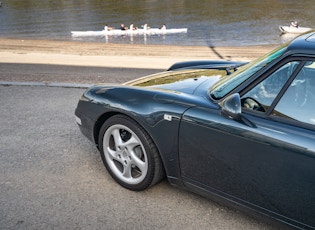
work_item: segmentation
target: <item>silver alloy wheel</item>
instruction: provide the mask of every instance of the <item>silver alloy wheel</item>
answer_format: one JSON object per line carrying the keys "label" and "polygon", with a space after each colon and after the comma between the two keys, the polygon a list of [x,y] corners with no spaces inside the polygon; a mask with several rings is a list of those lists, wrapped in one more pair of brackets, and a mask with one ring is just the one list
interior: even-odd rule
{"label": "silver alloy wheel", "polygon": [[112,172],[122,181],[128,184],[137,184],[142,182],[146,176],[148,171],[148,161],[146,152],[143,145],[138,137],[132,130],[125,126],[120,124],[116,124],[109,127],[104,134],[103,139],[103,147],[105,159]]}

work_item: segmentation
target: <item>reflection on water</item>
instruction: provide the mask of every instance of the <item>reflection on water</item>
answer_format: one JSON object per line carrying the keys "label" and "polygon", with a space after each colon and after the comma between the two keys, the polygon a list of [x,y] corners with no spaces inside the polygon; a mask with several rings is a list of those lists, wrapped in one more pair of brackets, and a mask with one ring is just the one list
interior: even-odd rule
{"label": "reflection on water", "polygon": [[0,11],[0,37],[18,37],[71,40],[72,39],[70,31],[95,31],[102,30],[105,24],[116,27],[123,23],[127,25],[132,23],[136,26],[140,26],[147,22],[151,27],[160,27],[163,23],[172,28],[188,28],[188,34],[176,34],[161,36],[141,36],[127,37],[117,36],[86,38],[80,40],[89,41],[123,43],[156,44],[197,45],[217,46],[222,45],[243,45],[266,44],[277,44],[282,42],[278,25],[286,25],[292,20],[298,20],[301,26],[314,27],[315,17],[315,5],[313,0],[304,0],[298,1],[288,0],[284,1],[274,0],[263,1],[259,0],[226,1],[208,0],[193,1],[189,0],[178,0],[174,1],[162,0],[109,0],[105,1],[93,0],[78,0],[74,1],[68,0],[41,1],[35,0],[4,0]]}

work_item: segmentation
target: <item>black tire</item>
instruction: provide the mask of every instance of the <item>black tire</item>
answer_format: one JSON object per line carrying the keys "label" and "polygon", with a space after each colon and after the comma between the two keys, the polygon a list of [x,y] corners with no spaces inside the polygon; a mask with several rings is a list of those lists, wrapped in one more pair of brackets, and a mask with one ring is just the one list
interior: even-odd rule
{"label": "black tire", "polygon": [[106,168],[114,180],[125,188],[136,191],[143,190],[159,182],[164,176],[164,169],[157,149],[151,138],[141,126],[133,120],[126,116],[122,115],[116,115],[108,119],[102,126],[99,135],[99,144],[101,156],[104,164]]}

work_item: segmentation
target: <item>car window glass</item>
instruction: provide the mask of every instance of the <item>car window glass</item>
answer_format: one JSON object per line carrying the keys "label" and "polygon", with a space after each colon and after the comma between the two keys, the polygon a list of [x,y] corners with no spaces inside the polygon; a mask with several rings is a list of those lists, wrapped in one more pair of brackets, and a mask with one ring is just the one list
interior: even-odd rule
{"label": "car window glass", "polygon": [[225,96],[226,95],[235,88],[262,69],[266,66],[271,62],[281,56],[286,49],[286,45],[283,46],[277,49],[254,61],[249,63],[238,70],[231,75],[227,76],[223,78],[215,84],[211,90],[211,96],[214,98],[219,99]]}
{"label": "car window glass", "polygon": [[287,118],[303,122],[310,124],[315,124],[315,64],[312,60],[312,62],[307,62],[293,81],[285,93],[276,106],[272,114],[273,115]]}
{"label": "car window glass", "polygon": [[242,102],[242,107],[247,109],[265,112],[272,103],[282,88],[297,66],[299,62],[295,61],[287,63],[273,73],[269,76],[244,95],[243,95],[241,100]]}

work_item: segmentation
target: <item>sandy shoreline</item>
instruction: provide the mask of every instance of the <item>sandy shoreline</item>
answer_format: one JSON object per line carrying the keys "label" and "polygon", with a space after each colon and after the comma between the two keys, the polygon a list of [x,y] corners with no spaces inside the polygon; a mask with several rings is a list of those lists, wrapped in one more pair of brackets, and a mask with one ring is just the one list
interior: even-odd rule
{"label": "sandy shoreline", "polygon": [[130,44],[97,43],[93,42],[42,40],[28,40],[0,38],[0,63],[7,63],[49,64],[110,67],[129,68],[139,68],[158,69],[165,70],[172,64],[179,61],[198,60],[220,60],[218,59],[241,61],[249,61],[259,57],[277,47],[277,45],[247,46],[223,47],[189,46],[148,45]]}

